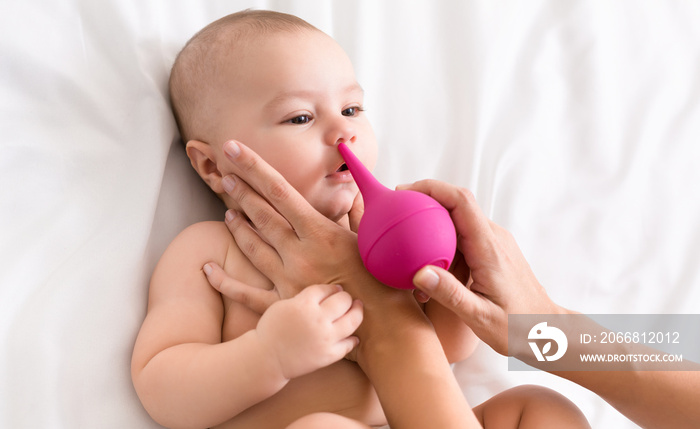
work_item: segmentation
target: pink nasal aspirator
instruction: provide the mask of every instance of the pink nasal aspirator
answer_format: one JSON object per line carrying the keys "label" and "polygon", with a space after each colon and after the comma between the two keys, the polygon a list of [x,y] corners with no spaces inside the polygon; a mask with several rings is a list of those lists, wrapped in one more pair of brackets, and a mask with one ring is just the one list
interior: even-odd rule
{"label": "pink nasal aspirator", "polygon": [[401,289],[414,289],[412,280],[417,271],[426,265],[433,265],[447,269],[454,258],[456,247],[456,232],[448,211],[432,198],[422,193],[406,190],[393,191],[387,188],[377,181],[374,177],[344,143],[339,143],[338,149],[359,188],[365,204],[365,211],[358,228],[358,241],[359,253],[366,268],[373,276],[386,285]]}

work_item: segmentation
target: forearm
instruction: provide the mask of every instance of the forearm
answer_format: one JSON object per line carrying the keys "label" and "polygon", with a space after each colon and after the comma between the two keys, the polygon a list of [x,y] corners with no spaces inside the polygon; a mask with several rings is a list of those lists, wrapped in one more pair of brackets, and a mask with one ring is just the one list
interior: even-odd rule
{"label": "forearm", "polygon": [[359,332],[361,343],[358,352],[358,362],[373,384],[392,428],[404,429],[434,427],[463,429],[480,427],[453,374],[436,336],[427,318],[417,309],[412,310],[409,303],[387,302],[383,305],[405,305],[406,312],[392,312],[391,317],[385,317],[383,312],[366,309],[365,320]]}
{"label": "forearm", "polygon": [[[685,368],[697,370],[686,371],[670,370],[654,371],[629,365],[628,370],[590,371],[550,371],[551,373],[565,378],[594,392],[631,420],[645,428],[696,428],[700,422],[700,409],[697,405],[697,399],[700,393],[700,366],[688,362]],[[606,329],[589,318],[580,315],[577,322],[565,330],[570,338],[578,338],[582,333],[599,332]],[[610,348],[615,344],[607,344],[605,349],[597,350],[601,345],[597,343],[584,345],[570,340],[567,355],[575,356],[594,353],[611,353]],[[642,353],[659,352],[645,346],[633,344],[619,344],[613,353]],[[580,313],[561,308],[561,313],[575,315]]]}
{"label": "forearm", "polygon": [[576,383],[596,393],[623,414],[643,428],[697,428],[700,423],[700,408],[696,402],[700,392],[700,371],[604,371],[598,372],[582,371],[554,372],[553,373]]}
{"label": "forearm", "polygon": [[134,384],[144,406],[151,416],[162,425],[173,428],[184,427],[210,427],[230,419],[247,408],[268,398],[283,388],[288,381],[282,376],[278,363],[258,340],[254,331],[249,331],[237,339],[219,344],[182,344],[165,349],[153,357],[134,377]]}

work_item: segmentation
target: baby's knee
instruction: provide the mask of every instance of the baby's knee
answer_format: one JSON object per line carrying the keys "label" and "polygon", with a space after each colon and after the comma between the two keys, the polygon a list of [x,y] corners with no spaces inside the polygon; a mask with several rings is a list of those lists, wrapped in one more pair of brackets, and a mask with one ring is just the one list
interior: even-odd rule
{"label": "baby's knee", "polygon": [[509,389],[495,396],[481,405],[478,414],[482,423],[486,427],[512,427],[522,429],[536,428],[541,429],[566,427],[567,428],[590,428],[589,423],[579,408],[570,400],[556,391],[542,386],[530,385],[523,385]]}
{"label": "baby's knee", "polygon": [[563,427],[572,428],[590,428],[590,425],[582,412],[574,403],[563,395],[551,389],[542,386],[530,385],[523,385],[512,389],[516,397],[520,397],[523,401],[522,418],[520,428],[559,428]]}
{"label": "baby's knee", "polygon": [[297,420],[287,427],[287,429],[325,429],[329,428],[346,429],[369,429],[371,427],[362,423],[333,413],[320,412],[307,415]]}

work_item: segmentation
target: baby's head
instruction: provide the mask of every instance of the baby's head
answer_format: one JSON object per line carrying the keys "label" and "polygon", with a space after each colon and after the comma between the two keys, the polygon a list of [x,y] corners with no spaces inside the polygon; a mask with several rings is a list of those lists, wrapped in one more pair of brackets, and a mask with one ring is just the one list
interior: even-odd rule
{"label": "baby's head", "polygon": [[170,93],[173,109],[192,164],[204,181],[233,209],[235,204],[223,193],[221,178],[232,171],[221,147],[225,141],[235,139],[250,147],[275,168],[321,213],[334,220],[341,220],[349,210],[358,190],[343,166],[343,161],[337,150],[337,143],[345,142],[370,169],[376,161],[376,141],[371,127],[363,111],[363,92],[356,80],[351,62],[340,46],[329,36],[297,17],[270,11],[243,11],[225,17],[207,26],[193,37],[179,54],[173,67],[170,80]]}

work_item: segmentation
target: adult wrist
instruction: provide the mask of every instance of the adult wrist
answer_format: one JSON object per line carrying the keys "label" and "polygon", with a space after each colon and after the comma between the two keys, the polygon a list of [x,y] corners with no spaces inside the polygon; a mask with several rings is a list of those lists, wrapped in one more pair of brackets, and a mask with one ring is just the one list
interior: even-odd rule
{"label": "adult wrist", "polygon": [[367,363],[386,359],[400,351],[406,351],[416,347],[429,346],[432,340],[439,346],[439,342],[431,324],[416,302],[407,303],[386,302],[383,308],[378,306],[370,307],[365,306],[365,312],[363,321],[356,334],[360,339],[357,351],[357,362],[364,369]]}

